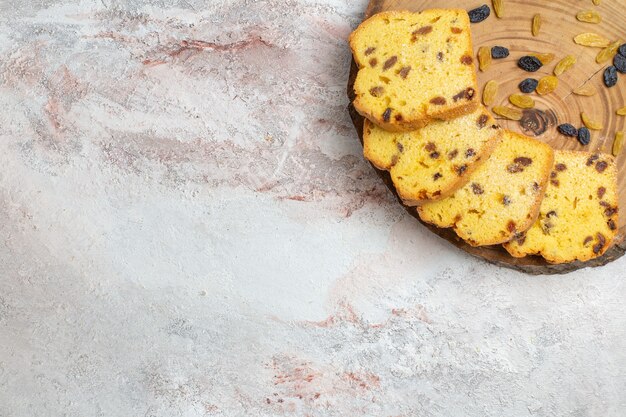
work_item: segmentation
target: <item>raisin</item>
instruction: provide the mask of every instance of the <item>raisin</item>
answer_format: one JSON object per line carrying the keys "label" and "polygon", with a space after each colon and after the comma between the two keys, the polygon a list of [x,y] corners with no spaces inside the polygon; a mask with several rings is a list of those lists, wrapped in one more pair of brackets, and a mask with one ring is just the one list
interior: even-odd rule
{"label": "raisin", "polygon": [[575,137],[577,136],[577,129],[572,125],[568,123],[560,124],[557,128],[560,133],[566,136]]}
{"label": "raisin", "polygon": [[557,88],[558,84],[558,77],[550,75],[542,78],[539,81],[536,91],[539,95],[544,95],[548,94],[552,92]]}
{"label": "raisin", "polygon": [[555,57],[555,53],[531,53],[530,56],[534,56],[538,58],[543,65],[546,65],[553,61]]}
{"label": "raisin", "polygon": [[510,50],[505,47],[501,46],[495,46],[491,48],[491,57],[494,59],[501,59],[505,58],[509,56],[509,51]]}
{"label": "raisin", "polygon": [[383,71],[385,71],[387,70],[395,65],[398,59],[397,56],[393,56],[388,59],[385,62],[383,66]]}
{"label": "raisin", "polygon": [[503,1],[505,0],[492,0],[492,4],[495,15],[499,18],[503,17],[504,12],[504,8]]}
{"label": "raisin", "polygon": [[424,147],[425,150],[429,152],[435,151],[436,149],[436,145],[432,142],[428,142]]}
{"label": "raisin", "polygon": [[465,156],[467,158],[471,158],[469,157],[475,156],[476,153],[475,152],[473,148],[468,148],[466,151]]}
{"label": "raisin", "polygon": [[615,57],[615,56],[620,45],[620,43],[621,42],[617,41],[612,43],[608,46],[600,51],[596,57],[596,62],[600,64],[601,64]]}
{"label": "raisin", "polygon": [[600,23],[602,19],[600,15],[595,11],[591,10],[588,10],[584,11],[580,11],[576,16],[577,20],[588,23]]}
{"label": "raisin", "polygon": [[588,236],[584,239],[583,244],[585,246],[593,241],[593,237],[592,236]]}
{"label": "raisin", "polygon": [[510,205],[511,203],[511,198],[509,197],[510,196],[504,195],[502,199],[502,204],[506,206]]}
{"label": "raisin", "polygon": [[613,64],[617,70],[618,71],[623,74],[624,73],[626,73],[626,57],[620,54],[616,55],[615,55],[614,59]]}
{"label": "raisin", "polygon": [[524,93],[528,94],[534,92],[538,85],[538,80],[532,78],[528,78],[520,82],[519,86],[518,86],[521,92]]}
{"label": "raisin", "polygon": [[606,188],[604,187],[599,187],[597,191],[598,198],[601,199],[602,199],[606,192]]}
{"label": "raisin", "polygon": [[398,121],[398,122],[403,120],[403,118],[402,114],[396,114],[394,117],[395,120]]}
{"label": "raisin", "polygon": [[376,49],[376,47],[370,47],[365,50],[365,55],[369,55],[375,51]]}
{"label": "raisin", "polygon": [[477,125],[479,129],[481,129],[485,127],[487,123],[488,119],[488,115],[484,114],[483,114],[478,118],[477,123]]}
{"label": "raisin", "polygon": [[494,80],[489,80],[485,85],[483,91],[483,103],[488,106],[493,104],[497,95],[499,87],[498,83]]}
{"label": "raisin", "polygon": [[509,98],[510,103],[518,107],[523,109],[527,109],[534,108],[535,104],[535,101],[530,96],[519,94],[512,94]]}
{"label": "raisin", "polygon": [[611,219],[607,221],[607,226],[608,226],[610,230],[616,230],[617,228],[617,227],[613,219]]}
{"label": "raisin", "polygon": [[598,161],[599,156],[598,154],[593,154],[588,158],[586,162],[586,166],[591,166],[597,159]]}
{"label": "raisin", "polygon": [[430,102],[431,103],[435,105],[445,105],[446,103],[446,99],[443,97],[439,96],[431,99]]}
{"label": "raisin", "polygon": [[420,28],[416,30],[411,34],[415,35],[425,35],[431,33],[433,29],[433,27],[429,25],[430,26],[425,26]]}
{"label": "raisin", "polygon": [[490,16],[490,9],[488,5],[485,4],[477,8],[470,10],[468,13],[470,20],[471,23],[478,23],[483,21]]}
{"label": "raisin", "polygon": [[579,142],[583,145],[587,145],[590,143],[591,137],[589,129],[585,127],[581,127],[578,131],[578,133],[577,137]]}
{"label": "raisin", "polygon": [[516,223],[512,220],[508,222],[507,226],[507,230],[510,232],[514,232],[516,229]]}
{"label": "raisin", "polygon": [[457,149],[453,149],[455,150],[449,152],[448,154],[448,158],[451,160],[457,157],[458,153],[458,151]]}
{"label": "raisin", "polygon": [[510,173],[516,173],[523,172],[524,170],[524,169],[520,164],[516,163],[512,163],[507,166],[507,171]]}
{"label": "raisin", "polygon": [[384,88],[381,86],[375,86],[377,87],[372,87],[369,91],[372,96],[375,97],[380,97],[384,92]]}
{"label": "raisin", "polygon": [[431,159],[438,159],[440,155],[439,152],[433,151],[435,152],[430,153],[430,155],[429,155]]}
{"label": "raisin", "polygon": [[568,55],[562,59],[558,62],[554,69],[554,75],[558,76],[569,70],[572,66],[576,63],[577,59],[576,57],[572,55]]}
{"label": "raisin", "polygon": [[572,92],[577,95],[586,96],[592,96],[596,94],[597,92],[595,88],[591,85],[584,85],[573,90]]}
{"label": "raisin", "polygon": [[605,86],[610,88],[611,87],[615,86],[617,82],[617,70],[615,66],[610,66],[605,69],[603,76],[603,79]]}
{"label": "raisin", "polygon": [[443,52],[440,51],[439,53],[438,51],[437,58],[439,62],[443,62],[444,55]]}
{"label": "raisin", "polygon": [[554,217],[558,217],[556,211],[553,210],[551,211],[547,213],[546,212],[546,217],[549,218]]}
{"label": "raisin", "polygon": [[557,171],[561,172],[566,170],[567,168],[567,166],[565,164],[561,163],[557,163],[555,166],[556,171]]}
{"label": "raisin", "polygon": [[540,14],[537,14],[533,16],[531,30],[532,35],[535,37],[539,35],[539,32],[542,25],[542,18]]}
{"label": "raisin", "polygon": [[532,164],[532,159],[527,157],[516,157],[514,160],[514,162],[520,164],[525,167],[526,167]]}
{"label": "raisin", "polygon": [[480,47],[478,51],[478,55],[479,67],[480,71],[486,71],[491,64],[492,60],[491,52],[490,51],[488,47],[484,46]]}
{"label": "raisin", "polygon": [[436,181],[441,178],[442,178],[442,174],[438,172],[433,175],[433,180]]}
{"label": "raisin", "polygon": [[463,166],[459,166],[455,167],[455,169],[458,175],[460,176],[464,174],[464,173],[467,169],[467,165],[461,165]]}
{"label": "raisin", "polygon": [[626,44],[622,44],[618,49],[618,53],[623,56],[626,56]]}
{"label": "raisin", "polygon": [[391,114],[392,109],[390,108],[388,108],[384,111],[383,116],[383,121],[385,122],[389,122]]}
{"label": "raisin", "polygon": [[613,156],[618,156],[620,153],[622,149],[624,140],[624,133],[625,132],[621,131],[616,132],[616,133],[612,148],[612,152]]}
{"label": "raisin", "polygon": [[521,120],[523,114],[520,109],[504,106],[493,106],[492,111],[500,116],[504,117],[508,119],[517,121]]}
{"label": "raisin", "polygon": [[402,67],[398,74],[399,74],[401,78],[406,79],[411,69],[411,66],[404,66],[406,67]]}
{"label": "raisin", "polygon": [[371,58],[373,59],[370,59],[369,63],[372,68],[376,66],[378,62],[379,61],[375,58]]}
{"label": "raisin", "polygon": [[531,56],[522,56],[518,62],[518,66],[522,69],[528,72],[535,72],[539,70],[542,66],[541,61],[537,57]]}
{"label": "raisin", "polygon": [[610,40],[602,36],[595,33],[583,33],[574,37],[574,43],[584,46],[605,48],[610,44]]}
{"label": "raisin", "polygon": [[472,65],[473,63],[473,58],[469,55],[463,55],[460,60],[462,64],[467,65]]}
{"label": "raisin", "polygon": [[480,185],[476,183],[472,183],[471,185],[472,191],[475,195],[480,195],[484,193],[484,191]]}
{"label": "raisin", "polygon": [[596,165],[596,171],[600,173],[604,172],[608,166],[607,162],[605,161],[599,161]]}
{"label": "raisin", "polygon": [[581,119],[585,127],[586,127],[592,130],[601,130],[603,129],[603,125],[602,123],[589,118],[589,117],[586,113],[582,112],[581,113]]}

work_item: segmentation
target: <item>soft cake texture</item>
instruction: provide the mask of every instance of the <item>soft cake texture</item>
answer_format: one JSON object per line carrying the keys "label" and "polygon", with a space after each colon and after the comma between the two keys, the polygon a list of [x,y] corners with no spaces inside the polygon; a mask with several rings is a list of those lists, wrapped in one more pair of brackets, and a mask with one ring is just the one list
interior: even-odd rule
{"label": "soft cake texture", "polygon": [[509,241],[517,234],[530,228],[537,216],[541,200],[545,190],[553,160],[553,151],[546,143],[509,131],[504,131],[503,139],[486,162],[479,167],[469,179],[467,184],[448,198],[435,202],[429,202],[418,207],[418,212],[422,220],[440,227],[452,227],[460,237],[475,246],[492,245]]}
{"label": "soft cake texture", "polygon": [[504,246],[512,256],[521,257],[531,254],[539,254],[552,263],[562,263],[576,261],[584,261],[603,255],[611,245],[617,232],[618,218],[617,170],[614,158],[610,155],[568,151],[555,151],[555,162],[545,196],[541,205],[539,217],[529,230]]}
{"label": "soft cake texture", "polygon": [[436,121],[423,128],[409,132],[388,132],[366,120],[363,135],[365,157],[380,169],[389,170],[398,194],[407,205],[416,205],[425,201],[443,198],[464,185],[472,172],[489,156],[499,141],[502,131],[487,110],[481,107],[473,113],[455,119],[444,121]]}
{"label": "soft cake texture", "polygon": [[422,127],[435,119],[450,119],[474,111],[478,105],[477,86],[468,14],[464,9],[433,9],[418,13],[395,11],[379,13],[364,21],[350,36],[350,45],[359,70],[354,84],[355,98],[353,103],[356,110],[374,123],[390,131],[407,131]]}

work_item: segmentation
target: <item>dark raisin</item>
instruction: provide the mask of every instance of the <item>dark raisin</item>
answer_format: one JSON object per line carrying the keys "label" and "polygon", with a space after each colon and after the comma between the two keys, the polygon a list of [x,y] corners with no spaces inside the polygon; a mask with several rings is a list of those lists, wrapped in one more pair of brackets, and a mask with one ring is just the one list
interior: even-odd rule
{"label": "dark raisin", "polygon": [[442,178],[442,174],[438,172],[433,175],[433,180],[436,181],[441,178]]}
{"label": "dark raisin", "polygon": [[473,61],[473,58],[469,55],[465,55],[461,57],[461,63],[465,65],[472,65]]}
{"label": "dark raisin", "polygon": [[606,188],[604,187],[599,187],[597,191],[598,198],[601,199],[602,199],[606,192]]}
{"label": "dark raisin", "polygon": [[586,166],[591,166],[599,157],[599,155],[595,154],[593,154],[588,158],[586,162]]}
{"label": "dark raisin", "polygon": [[377,65],[378,61],[376,58],[371,58],[373,59],[370,59],[369,63],[371,67],[375,67]]}
{"label": "dark raisin", "polygon": [[465,154],[466,158],[469,158],[475,155],[476,154],[473,148],[468,148]]}
{"label": "dark raisin", "polygon": [[501,59],[505,58],[509,56],[509,50],[505,47],[499,46],[495,46],[491,48],[491,55],[493,59]]}
{"label": "dark raisin", "polygon": [[402,67],[398,74],[399,74],[401,78],[406,79],[411,69],[411,66],[404,66],[406,67]]}
{"label": "dark raisin", "polygon": [[607,221],[607,224],[610,230],[616,230],[616,225],[613,219],[611,219]]}
{"label": "dark raisin", "polygon": [[507,225],[507,230],[510,232],[514,232],[516,229],[516,223],[514,221],[510,220]]}
{"label": "dark raisin", "polygon": [[391,114],[392,109],[390,108],[388,108],[384,111],[383,116],[383,121],[385,122],[389,122]]}
{"label": "dark raisin", "polygon": [[472,191],[475,195],[480,195],[484,193],[484,191],[480,185],[476,183],[472,183],[471,185]]}
{"label": "dark raisin", "polygon": [[612,87],[616,85],[617,81],[617,70],[615,66],[608,66],[604,72],[603,76],[603,80],[606,87]]}
{"label": "dark raisin", "polygon": [[485,4],[477,8],[470,10],[468,13],[470,20],[471,23],[478,23],[483,21],[488,17],[489,17],[491,11],[488,5]]}
{"label": "dark raisin", "polygon": [[511,198],[509,197],[510,196],[504,195],[502,199],[502,204],[506,206],[510,205],[511,203]]}
{"label": "dark raisin", "polygon": [[547,213],[546,216],[548,218],[554,217],[558,217],[556,211],[551,211]]}
{"label": "dark raisin", "polygon": [[394,117],[395,120],[399,122],[403,120],[403,118],[402,114],[396,114]]}
{"label": "dark raisin", "polygon": [[424,147],[426,151],[431,152],[436,150],[436,145],[432,142],[428,142]]}
{"label": "dark raisin", "polygon": [[532,163],[532,159],[527,157],[516,157],[514,160],[514,162],[520,164],[525,167],[531,165]]}
{"label": "dark raisin", "polygon": [[578,132],[576,128],[572,125],[568,123],[560,124],[557,128],[560,133],[566,136],[575,137],[577,136]]}
{"label": "dark raisin", "polygon": [[604,172],[608,166],[607,162],[605,161],[599,161],[596,165],[596,171],[600,173]]}
{"label": "dark raisin", "polygon": [[365,55],[369,55],[375,51],[376,49],[376,47],[370,47],[365,50]]}
{"label": "dark raisin", "polygon": [[555,166],[556,171],[557,171],[561,172],[566,170],[567,168],[567,166],[565,164],[561,163],[557,163]]}
{"label": "dark raisin", "polygon": [[478,118],[477,122],[477,126],[481,129],[485,127],[488,120],[488,115],[484,114],[483,114]]}
{"label": "dark raisin", "polygon": [[398,151],[402,153],[404,151],[404,147],[402,143],[398,142],[397,143],[397,147]]}
{"label": "dark raisin", "polygon": [[623,56],[626,56],[626,44],[623,44],[619,47],[618,52],[619,54]]}
{"label": "dark raisin", "polygon": [[588,236],[584,239],[583,244],[584,246],[585,244],[585,246],[593,241],[593,237],[592,236]]}
{"label": "dark raisin", "polygon": [[591,138],[589,129],[585,127],[581,127],[578,131],[577,137],[579,142],[583,145],[587,145],[591,142],[590,141]]}
{"label": "dark raisin", "polygon": [[377,87],[372,87],[369,91],[372,96],[375,97],[380,97],[384,92],[384,88],[381,86],[375,86]]}
{"label": "dark raisin", "polygon": [[538,80],[531,78],[527,78],[520,83],[519,86],[520,91],[527,94],[531,93],[535,91],[538,85]]}
{"label": "dark raisin", "polygon": [[431,152],[429,156],[430,156],[430,158],[434,159],[438,159],[440,155],[439,152],[433,151],[435,152]]}
{"label": "dark raisin", "polygon": [[458,166],[455,168],[458,175],[460,176],[464,174],[464,173],[467,169],[467,165],[461,165],[463,166]]}
{"label": "dark raisin", "polygon": [[438,52],[437,57],[438,61],[441,62],[443,61],[444,56],[443,52]]}
{"label": "dark raisin", "polygon": [[614,57],[614,61],[613,64],[620,73],[626,73],[626,57],[620,54],[618,54]]}
{"label": "dark raisin", "polygon": [[431,103],[435,105],[445,105],[446,103],[446,99],[443,97],[439,96],[431,99],[430,102]]}
{"label": "dark raisin", "polygon": [[388,59],[385,62],[383,66],[383,71],[387,70],[395,65],[398,59],[397,56],[393,56]]}
{"label": "dark raisin", "polygon": [[542,66],[541,61],[537,57],[531,56],[522,56],[518,62],[518,66],[522,69],[528,72],[535,72],[539,70]]}

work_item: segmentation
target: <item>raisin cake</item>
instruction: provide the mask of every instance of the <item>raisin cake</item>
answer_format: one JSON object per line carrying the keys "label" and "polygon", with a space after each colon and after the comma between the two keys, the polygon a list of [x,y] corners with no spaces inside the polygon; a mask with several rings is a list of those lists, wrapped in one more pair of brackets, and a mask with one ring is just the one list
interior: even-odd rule
{"label": "raisin cake", "polygon": [[355,98],[353,104],[356,110],[366,118],[388,131],[408,131],[422,127],[435,119],[451,119],[474,111],[478,105],[477,85],[468,15],[464,9],[434,9],[415,13],[404,11],[393,11],[376,14],[362,23],[350,36],[350,45],[359,70],[354,83]]}
{"label": "raisin cake", "polygon": [[468,184],[449,197],[439,201],[426,203],[418,207],[418,213],[422,220],[440,227],[452,227],[459,236],[473,246],[493,245],[509,241],[519,233],[531,227],[537,216],[553,162],[554,154],[552,148],[544,143],[514,132],[504,131],[503,139],[486,162],[480,166],[470,178]]}
{"label": "raisin cake", "polygon": [[505,245],[506,250],[516,258],[531,254],[539,254],[552,263],[563,263],[577,260],[584,261],[600,256],[610,247],[617,232],[618,221],[617,170],[614,158],[611,155],[569,151],[556,151],[554,165],[538,219],[528,231]]}
{"label": "raisin cake", "polygon": [[477,111],[451,120],[434,122],[423,128],[409,132],[388,132],[366,120],[363,135],[365,157],[380,169],[389,170],[398,194],[407,205],[416,205],[426,200],[434,200],[446,197],[465,184],[469,176],[491,153],[500,140],[502,131],[487,110],[481,107]]}

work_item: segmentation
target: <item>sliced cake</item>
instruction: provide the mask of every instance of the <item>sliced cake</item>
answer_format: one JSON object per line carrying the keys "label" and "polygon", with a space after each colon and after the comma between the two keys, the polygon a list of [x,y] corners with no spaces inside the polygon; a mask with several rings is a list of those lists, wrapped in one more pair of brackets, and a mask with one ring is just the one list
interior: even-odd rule
{"label": "sliced cake", "polygon": [[487,159],[501,138],[502,132],[488,111],[481,106],[477,111],[448,121],[436,121],[423,128],[409,132],[388,132],[366,120],[363,133],[365,157],[380,169],[389,170],[394,184],[399,195],[407,205],[416,205],[428,200],[442,199],[465,184],[469,176],[481,162]]}
{"label": "sliced cake", "polygon": [[492,245],[509,241],[517,234],[528,229],[535,221],[553,162],[553,150],[547,144],[513,132],[505,131],[502,140],[485,163],[480,166],[471,176],[468,183],[449,197],[435,202],[427,202],[417,208],[421,220],[444,228],[452,227],[460,237],[475,246]]}
{"label": "sliced cake", "polygon": [[460,9],[434,9],[416,13],[401,11],[393,11],[376,14],[362,23],[350,36],[350,45],[359,70],[354,84],[355,98],[353,103],[356,110],[371,121],[389,131],[407,131],[422,127],[435,119],[450,119],[474,111],[478,105],[477,86],[468,13]]}
{"label": "sliced cake", "polygon": [[614,158],[610,155],[568,151],[556,151],[554,165],[538,219],[528,231],[505,245],[506,250],[516,258],[531,254],[539,254],[552,263],[563,263],[577,260],[584,261],[600,256],[610,247],[617,232],[618,218],[617,170]]}

